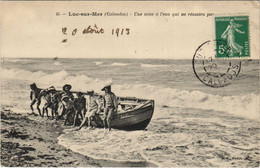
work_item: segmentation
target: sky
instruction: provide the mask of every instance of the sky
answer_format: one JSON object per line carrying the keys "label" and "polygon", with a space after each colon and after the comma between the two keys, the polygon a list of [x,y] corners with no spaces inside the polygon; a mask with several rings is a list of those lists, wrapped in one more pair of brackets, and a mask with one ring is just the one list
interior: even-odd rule
{"label": "sky", "polygon": [[[216,1],[212,2],[120,2],[106,2],[62,1],[23,2],[1,1],[1,58],[18,57],[35,57],[44,58],[48,57],[79,58],[147,58],[170,59],[191,59],[199,46],[206,41],[215,39],[215,28],[214,15],[210,16],[180,16],[183,13],[213,13],[217,16],[228,16],[247,15],[250,19],[250,44],[251,58],[259,58],[259,2],[256,1],[252,2],[220,2]],[[75,13],[90,13],[94,12],[103,13],[109,12],[122,13],[127,13],[129,16],[68,16],[68,12]],[[95,24],[99,31],[102,27],[104,34],[83,34],[82,32],[90,26],[94,28]],[[158,13],[160,16],[135,16],[135,12],[142,13]],[[67,28],[66,35],[61,30],[65,27]],[[120,32],[117,38],[115,33],[117,28]],[[169,17],[160,13],[170,13]],[[76,28],[77,30],[74,35],[71,34]],[[179,14],[178,16],[172,16],[172,13]],[[126,35],[126,29],[130,31]],[[62,14],[57,16],[57,12]]]}

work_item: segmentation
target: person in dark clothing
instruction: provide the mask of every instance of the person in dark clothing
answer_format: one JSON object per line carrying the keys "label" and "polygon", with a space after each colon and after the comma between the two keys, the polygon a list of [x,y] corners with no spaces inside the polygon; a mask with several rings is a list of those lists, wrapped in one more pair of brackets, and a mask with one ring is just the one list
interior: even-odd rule
{"label": "person in dark clothing", "polygon": [[41,89],[38,88],[35,83],[31,84],[30,83],[31,93],[30,91],[30,96],[31,102],[30,107],[32,111],[33,114],[34,112],[33,106],[36,102],[36,106],[39,114],[41,117],[41,111],[39,107],[41,103],[41,99],[40,95]]}
{"label": "person in dark clothing", "polygon": [[80,114],[81,120],[85,119],[84,118],[84,112],[86,112],[86,100],[84,96],[81,92],[79,92],[75,95],[77,95],[77,98],[74,99],[75,109],[75,113],[73,126],[76,126],[76,121],[79,117]]}
{"label": "person in dark clothing", "polygon": [[69,118],[74,114],[74,102],[68,97],[70,96],[64,95],[63,94],[61,99],[63,104],[65,108],[65,120],[64,125],[68,124],[66,123],[69,122]]}
{"label": "person in dark clothing", "polygon": [[63,87],[63,92],[62,90],[63,96],[65,94],[73,101],[74,101],[74,97],[72,92],[71,91],[72,86],[68,84],[65,84]]}
{"label": "person in dark clothing", "polygon": [[53,94],[51,98],[52,104],[52,109],[53,117],[55,114],[55,119],[58,119],[59,115],[58,117],[58,110],[59,104],[61,101],[61,97],[62,93],[61,92],[57,92]]}

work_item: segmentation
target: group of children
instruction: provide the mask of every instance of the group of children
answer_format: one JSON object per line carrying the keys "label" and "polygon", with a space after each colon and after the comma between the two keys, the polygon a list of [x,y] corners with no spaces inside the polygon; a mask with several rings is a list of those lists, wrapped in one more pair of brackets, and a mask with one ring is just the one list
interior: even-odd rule
{"label": "group of children", "polygon": [[[37,87],[35,83],[30,85],[31,91],[30,95],[31,103],[30,108],[31,106],[32,113],[34,113],[33,105],[36,103],[38,112],[40,116],[44,117],[44,113],[49,119],[48,109],[51,109],[51,119],[57,119],[62,116],[65,120],[64,125],[65,125],[69,122],[69,118],[73,117],[73,126],[76,126],[77,119],[81,118],[81,123],[79,127],[80,130],[87,121],[90,128],[91,126],[91,121],[94,120],[96,114],[98,114],[101,112],[101,108],[104,107],[104,116],[103,124],[105,128],[111,129],[111,120],[113,115],[117,110],[117,99],[114,93],[111,92],[111,86],[109,85],[106,86],[101,90],[106,92],[102,102],[98,97],[94,96],[94,91],[89,91],[83,94],[82,92],[76,92],[76,98],[71,91],[72,86],[68,84],[65,84],[62,89],[62,91],[58,91],[52,86],[46,89],[41,89]],[[45,103],[42,109],[42,114],[40,109],[41,99],[45,99]],[[86,101],[85,95],[89,95],[88,101]],[[58,110],[58,109],[64,109],[59,111],[63,111],[58,114]]]}

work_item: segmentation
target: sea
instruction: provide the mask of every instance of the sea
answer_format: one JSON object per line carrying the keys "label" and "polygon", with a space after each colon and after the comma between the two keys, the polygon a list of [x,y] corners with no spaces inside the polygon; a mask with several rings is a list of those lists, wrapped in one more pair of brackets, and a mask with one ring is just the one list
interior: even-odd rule
{"label": "sea", "polygon": [[[9,106],[12,111],[20,113],[30,113],[30,84],[35,82],[39,88],[46,88],[53,86],[57,89],[61,89],[64,84],[72,84],[72,91],[80,91],[85,92],[89,90],[93,90],[98,93],[102,94],[101,88],[108,83],[112,83],[112,91],[118,96],[124,96],[151,99],[155,100],[155,110],[151,122],[145,130],[137,131],[133,131],[113,130],[109,133],[104,133],[103,129],[97,129],[90,131],[85,129],[75,132],[67,131],[59,137],[59,143],[72,150],[95,159],[104,159],[116,161],[130,161],[135,162],[144,161],[152,163],[158,166],[184,166],[186,161],[198,154],[196,150],[188,152],[186,157],[180,150],[185,150],[185,144],[194,141],[209,134],[195,131],[201,127],[198,125],[195,130],[187,130],[193,128],[191,124],[203,124],[210,127],[210,123],[222,124],[232,126],[231,122],[233,118],[237,118],[247,122],[255,123],[256,128],[259,122],[259,59],[250,60],[246,59],[241,59],[242,65],[240,73],[233,81],[230,85],[218,88],[209,87],[200,82],[195,75],[192,66],[192,60],[186,59],[175,60],[155,59],[120,59],[60,58],[56,59],[48,58],[1,58],[1,102],[2,106]],[[193,157],[186,165],[197,165]],[[204,166],[216,165],[216,160]],[[203,162],[198,162],[198,166],[203,166]],[[192,135],[196,134],[196,138]]]}

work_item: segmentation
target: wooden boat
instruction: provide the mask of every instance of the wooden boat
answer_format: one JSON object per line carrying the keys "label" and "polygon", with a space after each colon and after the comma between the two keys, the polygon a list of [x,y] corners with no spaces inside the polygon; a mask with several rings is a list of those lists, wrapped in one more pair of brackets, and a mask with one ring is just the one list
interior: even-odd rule
{"label": "wooden boat", "polygon": [[[113,128],[127,130],[141,130],[145,129],[150,122],[151,119],[153,115],[154,109],[154,100],[140,99],[133,97],[118,97],[119,105],[118,111],[114,116],[111,122],[111,127]],[[92,121],[92,124],[98,127],[104,127],[103,124],[104,113],[103,112],[99,114],[96,117],[95,121]]]}
{"label": "wooden boat", "polygon": [[[145,129],[150,122],[151,119],[153,115],[154,109],[154,100],[143,99],[139,99],[134,97],[118,97],[119,107],[118,105],[118,110],[116,114],[114,114],[113,118],[111,121],[111,127],[113,128],[127,130],[141,130]],[[90,121],[93,126],[104,128],[103,121],[104,117],[104,113],[102,110],[100,113],[96,115],[94,121]],[[73,121],[73,117],[72,115],[69,120],[72,124]]]}

